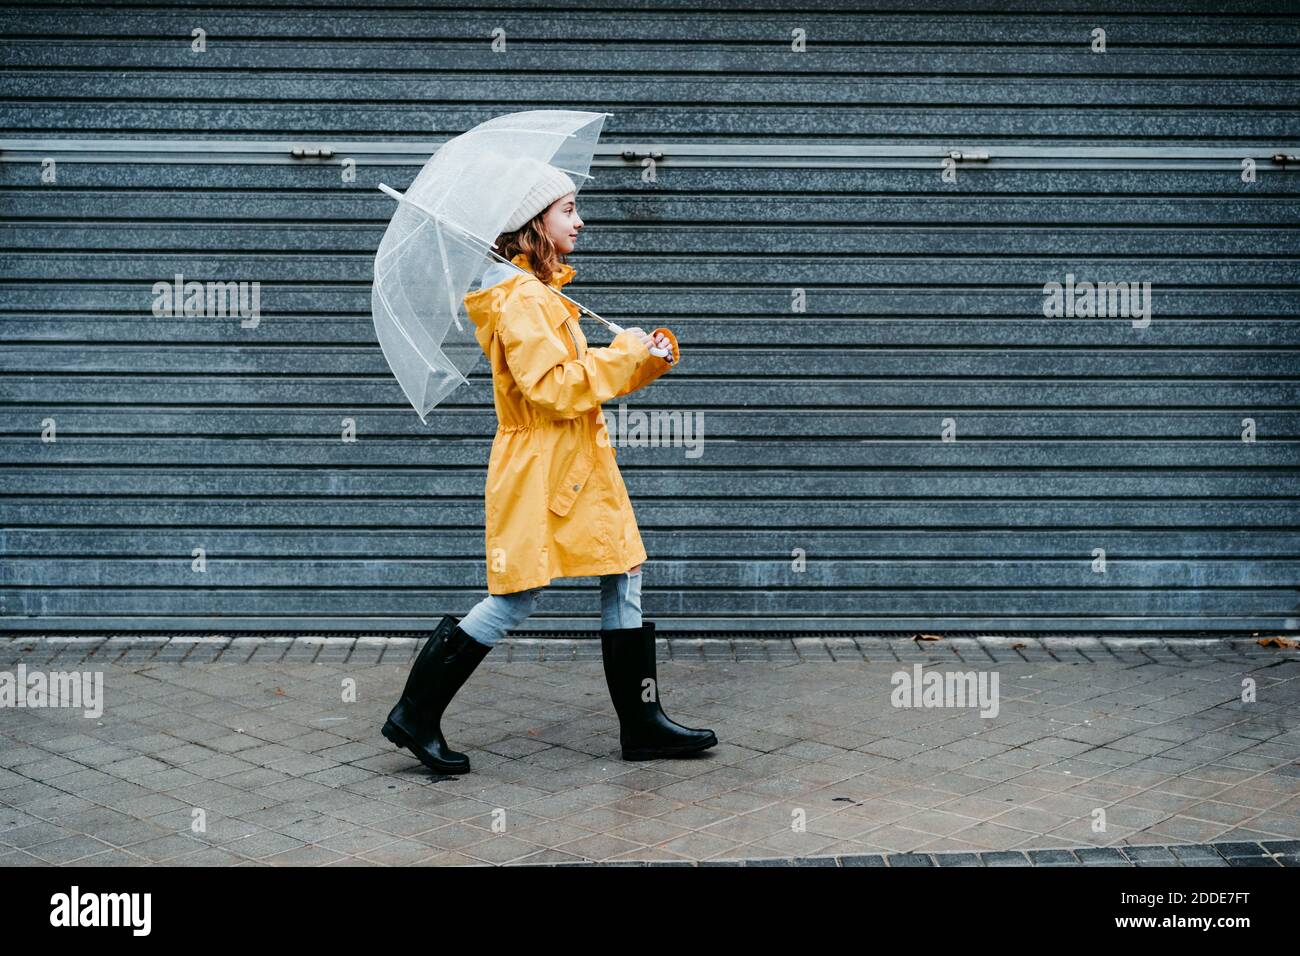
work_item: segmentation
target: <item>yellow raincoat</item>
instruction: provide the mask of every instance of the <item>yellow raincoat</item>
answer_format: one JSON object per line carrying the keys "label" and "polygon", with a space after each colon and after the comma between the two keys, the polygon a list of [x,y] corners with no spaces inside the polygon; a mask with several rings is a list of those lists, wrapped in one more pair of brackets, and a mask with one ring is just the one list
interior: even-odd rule
{"label": "yellow raincoat", "polygon": [[[616,460],[600,404],[651,383],[674,365],[650,352],[635,334],[624,331],[609,346],[589,349],[578,321],[578,308],[546,288],[532,272],[527,254],[519,253],[511,261],[531,274],[514,273],[511,277],[468,294],[464,301],[476,329],[476,338],[490,360],[498,425],[492,446],[485,489],[487,572],[489,593],[503,594],[544,586],[554,578],[622,573],[648,559]],[[563,263],[549,284],[559,290],[573,278],[574,267]],[[680,356],[676,338],[667,328],[658,328],[671,342],[675,365]]]}

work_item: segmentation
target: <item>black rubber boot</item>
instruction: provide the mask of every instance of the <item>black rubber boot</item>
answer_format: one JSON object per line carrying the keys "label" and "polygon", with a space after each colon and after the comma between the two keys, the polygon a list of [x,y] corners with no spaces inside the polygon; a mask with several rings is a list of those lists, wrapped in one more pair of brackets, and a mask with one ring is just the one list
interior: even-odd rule
{"label": "black rubber boot", "polygon": [[[718,742],[713,730],[686,727],[676,723],[666,716],[659,702],[659,688],[657,677],[654,623],[643,623],[643,627],[601,631],[603,663],[610,694],[620,722],[620,741],[623,759],[631,761],[682,756],[715,746]],[[642,686],[647,677],[653,681],[653,694]],[[644,701],[643,695],[653,696],[654,700]]]}
{"label": "black rubber boot", "polygon": [[401,698],[391,711],[382,729],[383,735],[398,746],[407,748],[429,769],[442,774],[457,774],[470,772],[468,755],[450,750],[440,728],[440,719],[452,698],[492,648],[479,642],[460,629],[459,619],[447,614],[423,646],[410,672]]}

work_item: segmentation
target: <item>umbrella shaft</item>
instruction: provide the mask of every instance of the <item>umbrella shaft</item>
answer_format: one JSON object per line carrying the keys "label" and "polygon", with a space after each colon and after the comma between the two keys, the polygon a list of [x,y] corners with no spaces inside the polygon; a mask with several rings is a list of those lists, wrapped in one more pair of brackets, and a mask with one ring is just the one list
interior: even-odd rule
{"label": "umbrella shaft", "polygon": [[[548,289],[576,306],[582,314],[591,317],[612,330],[621,331],[612,323],[583,305],[577,302],[553,287],[546,285]],[[485,250],[492,256],[522,272],[527,272],[493,249]]]}

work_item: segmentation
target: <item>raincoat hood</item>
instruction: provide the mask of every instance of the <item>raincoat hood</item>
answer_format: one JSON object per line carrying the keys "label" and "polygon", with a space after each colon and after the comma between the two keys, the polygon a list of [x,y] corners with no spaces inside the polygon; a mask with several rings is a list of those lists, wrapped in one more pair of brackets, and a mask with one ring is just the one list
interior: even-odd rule
{"label": "raincoat hood", "polygon": [[[527,276],[500,262],[494,261],[485,272],[479,290],[469,293],[464,300],[468,314],[476,326],[475,336],[486,355],[490,353],[490,344],[501,315],[513,290],[523,283],[541,282],[532,272],[532,266],[527,253],[519,252],[510,261],[528,272]],[[562,262],[548,285],[560,290],[573,279],[576,271],[572,265]],[[571,317],[579,315],[576,307],[557,296],[550,296],[566,309]]]}

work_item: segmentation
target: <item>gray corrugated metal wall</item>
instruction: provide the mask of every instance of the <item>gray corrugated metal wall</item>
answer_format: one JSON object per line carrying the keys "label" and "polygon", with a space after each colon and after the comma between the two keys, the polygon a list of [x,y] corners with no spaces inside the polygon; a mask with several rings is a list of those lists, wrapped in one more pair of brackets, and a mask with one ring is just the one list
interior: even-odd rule
{"label": "gray corrugated metal wall", "polygon": [[[1290,3],[1119,3],[850,2],[789,14],[774,3],[711,12],[704,3],[660,1],[593,10],[576,2],[420,11],[370,2],[306,10],[219,4],[4,6],[0,27],[0,200],[3,204],[0,608],[6,629],[403,629],[466,610],[483,592],[482,484],[495,420],[484,370],[423,427],[388,372],[369,319],[369,270],[392,205],[375,184],[406,185],[436,143],[500,112],[541,107],[610,110],[594,184],[584,189],[575,296],[614,320],[670,324],[683,342],[683,365],[626,407],[703,413],[705,451],[623,446],[618,455],[647,543],[645,612],[667,630],[1078,630],[1295,629],[1300,574],[1297,176],[1268,157],[1300,153],[1300,24]],[[260,281],[262,321],[255,330],[228,319],[152,317],[152,284],[179,273],[192,280]],[[1153,321],[1042,317],[1043,284],[1067,276],[1152,282]],[[203,140],[336,146],[333,162],[203,149],[158,160],[38,142],[125,138],[158,144]],[[554,581],[529,629],[597,626],[594,580]],[[622,149],[663,151],[657,183],[643,183]],[[950,149],[991,152],[943,183],[938,160]],[[881,155],[828,159],[818,149],[847,143],[881,147]],[[1088,149],[1133,146],[1131,158],[1086,160]],[[687,156],[680,146],[727,143],[734,154]],[[1259,157],[1258,181],[1241,182],[1239,156]],[[360,157],[354,184],[340,181],[341,157]],[[57,184],[40,184],[44,156],[57,157]],[[1108,53],[1089,52],[1090,30],[1106,29]],[[425,153],[403,158],[384,143],[426,144]],[[808,52],[790,52],[791,30],[807,30]],[[194,26],[209,34],[204,55],[188,47]],[[356,419],[359,441],[341,442],[342,419]],[[490,51],[493,28],[505,28],[507,52]],[[207,572],[191,570],[193,548],[207,550]],[[956,420],[957,441],[940,441],[943,419]],[[58,423],[55,443],[39,440],[45,419]],[[1256,421],[1258,441],[1241,441],[1244,418]],[[806,289],[807,312],[792,310],[793,290]]]}

